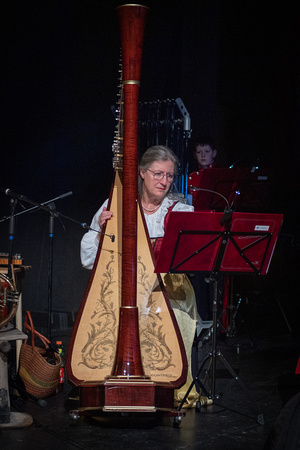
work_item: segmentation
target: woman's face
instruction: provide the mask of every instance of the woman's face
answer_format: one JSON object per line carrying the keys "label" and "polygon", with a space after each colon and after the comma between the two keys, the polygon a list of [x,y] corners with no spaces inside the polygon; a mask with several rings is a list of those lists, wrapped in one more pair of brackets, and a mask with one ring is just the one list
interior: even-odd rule
{"label": "woman's face", "polygon": [[147,196],[149,200],[154,199],[162,201],[165,196],[168,192],[173,181],[174,177],[174,163],[169,160],[167,161],[157,161],[153,162],[149,169],[145,170],[141,169],[139,174],[144,181],[143,186],[143,197]]}
{"label": "woman's face", "polygon": [[210,147],[210,145],[197,145],[196,148],[195,154],[198,165],[205,167],[209,166],[213,161],[215,157],[217,152]]}

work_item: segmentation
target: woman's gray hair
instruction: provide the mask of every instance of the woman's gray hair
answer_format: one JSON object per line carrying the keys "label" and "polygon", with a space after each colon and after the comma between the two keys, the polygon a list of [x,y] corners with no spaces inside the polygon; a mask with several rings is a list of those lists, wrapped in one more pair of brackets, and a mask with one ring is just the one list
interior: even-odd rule
{"label": "woman's gray hair", "polygon": [[[161,145],[156,145],[147,149],[145,153],[142,156],[138,168],[138,190],[141,196],[142,194],[142,189],[144,180],[140,177],[140,170],[144,170],[144,171],[148,170],[155,161],[169,161],[173,162],[174,166],[174,175],[176,176],[178,171],[179,161],[178,157],[175,154],[169,147]],[[177,199],[182,201],[182,196],[181,196],[174,192],[175,186],[173,182],[167,195],[172,198]]]}

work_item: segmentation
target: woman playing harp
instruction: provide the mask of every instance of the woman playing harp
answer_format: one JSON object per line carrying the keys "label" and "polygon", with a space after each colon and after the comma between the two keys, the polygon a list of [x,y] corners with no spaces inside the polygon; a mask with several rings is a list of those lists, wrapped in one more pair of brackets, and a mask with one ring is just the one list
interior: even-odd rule
{"label": "woman playing harp", "polygon": [[[193,211],[193,206],[185,204],[179,196],[172,192],[173,181],[178,169],[178,157],[167,147],[158,145],[149,148],[142,157],[138,169],[138,189],[145,220],[154,251],[154,256],[158,256],[161,241],[164,235],[166,225],[170,211]],[[175,392],[175,400],[181,401],[192,381],[191,369],[191,351],[196,329],[197,313],[195,294],[187,276],[180,274],[166,274],[162,278],[182,335],[189,365],[187,380],[185,385]],[[90,229],[83,237],[81,243],[81,257],[82,265],[88,269],[92,269],[97,253],[100,234],[96,231],[101,229],[105,223],[113,217],[113,211],[107,210],[108,200],[106,200],[93,218]],[[187,400],[189,406],[194,406],[199,397],[194,386]]]}

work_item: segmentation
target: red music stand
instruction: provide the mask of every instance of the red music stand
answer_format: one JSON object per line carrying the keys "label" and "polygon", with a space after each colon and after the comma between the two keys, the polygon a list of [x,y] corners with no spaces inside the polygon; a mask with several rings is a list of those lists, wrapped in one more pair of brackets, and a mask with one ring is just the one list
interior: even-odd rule
{"label": "red music stand", "polygon": [[[283,219],[283,214],[233,213],[229,211],[224,213],[208,212],[172,212],[170,215],[155,270],[156,273],[187,273],[200,271],[211,272],[207,281],[213,283],[214,288],[212,333],[213,335],[212,350],[204,360],[185,396],[178,408],[180,410],[193,386],[197,382],[206,395],[212,399],[219,398],[215,394],[216,357],[220,357],[221,361],[233,377],[249,395],[247,389],[221,353],[217,349],[217,301],[218,285],[217,276],[219,272],[234,273],[255,273],[262,276],[267,274]],[[211,390],[209,395],[199,380],[200,373],[208,360],[212,369]],[[259,424],[263,424],[263,415],[259,413],[257,420]]]}
{"label": "red music stand", "polygon": [[172,211],[169,217],[168,223],[155,269],[155,273],[164,273],[171,272],[187,273],[200,271],[209,272],[218,272],[237,273],[252,272],[262,276],[267,274],[283,219],[283,214],[268,214],[232,212],[229,226],[220,225],[225,213],[215,212],[178,212]]}
{"label": "red music stand", "polygon": [[212,210],[223,211],[225,206],[224,196],[228,204],[236,210],[247,212],[258,212],[264,210],[270,197],[275,177],[275,170],[271,168],[262,169],[254,167],[238,167],[236,168],[216,168],[200,171],[197,180],[197,185],[193,187],[189,185],[189,191],[192,192],[195,211]]}

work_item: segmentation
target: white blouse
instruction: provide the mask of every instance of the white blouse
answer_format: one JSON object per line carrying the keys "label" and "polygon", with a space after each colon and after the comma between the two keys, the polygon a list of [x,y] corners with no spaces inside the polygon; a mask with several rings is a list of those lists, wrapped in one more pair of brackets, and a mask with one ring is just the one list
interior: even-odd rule
{"label": "white blouse", "polygon": [[[96,213],[93,218],[90,227],[92,229],[85,233],[81,241],[81,250],[80,254],[83,267],[88,269],[92,269],[97,253],[99,242],[97,238],[98,232],[100,228],[98,221],[104,207],[107,207],[108,203],[108,198]],[[150,215],[144,214],[150,238],[163,237],[165,232],[164,225],[164,219],[168,211],[168,209],[176,200],[165,197],[159,209],[154,213]],[[194,207],[190,205],[181,202],[177,202],[172,211],[194,211]]]}

